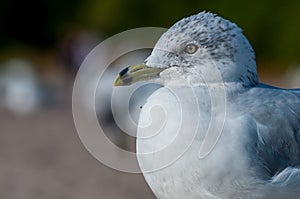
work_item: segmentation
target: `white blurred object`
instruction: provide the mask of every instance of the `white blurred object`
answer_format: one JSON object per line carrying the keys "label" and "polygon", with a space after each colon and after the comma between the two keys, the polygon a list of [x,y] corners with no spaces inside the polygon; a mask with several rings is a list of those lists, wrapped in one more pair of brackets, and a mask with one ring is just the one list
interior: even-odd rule
{"label": "white blurred object", "polygon": [[37,82],[36,75],[33,66],[30,62],[24,60],[18,59],[12,59],[3,64],[4,69],[1,80],[2,96],[2,105],[7,109],[11,111],[16,114],[22,115],[27,114],[34,112],[37,108],[39,104],[39,98]]}
{"label": "white blurred object", "polygon": [[300,64],[297,64],[290,66],[288,70],[285,75],[285,78],[284,78],[288,85],[286,86],[293,88],[299,88],[300,86]]}

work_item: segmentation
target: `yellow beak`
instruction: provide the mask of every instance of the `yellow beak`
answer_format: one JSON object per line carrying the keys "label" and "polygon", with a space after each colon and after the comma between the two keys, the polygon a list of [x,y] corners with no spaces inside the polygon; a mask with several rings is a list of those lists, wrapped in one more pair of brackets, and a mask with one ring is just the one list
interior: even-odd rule
{"label": "yellow beak", "polygon": [[154,79],[159,77],[160,72],[164,70],[164,68],[156,68],[150,67],[144,64],[140,64],[136,65],[130,66],[121,71],[116,78],[113,84],[115,86],[121,86],[130,85],[136,82],[144,81]]}

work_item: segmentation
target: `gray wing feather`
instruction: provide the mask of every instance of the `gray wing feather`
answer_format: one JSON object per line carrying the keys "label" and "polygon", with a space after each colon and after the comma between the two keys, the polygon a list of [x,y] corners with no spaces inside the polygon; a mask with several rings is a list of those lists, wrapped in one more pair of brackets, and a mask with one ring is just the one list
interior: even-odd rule
{"label": "gray wing feather", "polygon": [[239,99],[237,99],[239,107],[243,107],[243,114],[250,116],[255,121],[257,129],[257,135],[252,147],[255,151],[256,161],[254,166],[263,176],[259,176],[266,180],[268,189],[264,189],[266,193],[273,198],[298,198],[300,193],[300,108],[300,90],[286,90],[262,85],[251,89]]}
{"label": "gray wing feather", "polygon": [[244,94],[243,98],[245,99],[239,101],[241,102],[240,107],[244,107],[244,113],[250,115],[255,121],[258,127],[257,132],[257,143],[255,143],[257,157],[270,176],[276,180],[276,176],[288,168],[296,168],[300,167],[300,90],[295,89],[293,90],[287,90],[270,87],[266,85],[262,85],[251,89],[246,94],[246,102]]}

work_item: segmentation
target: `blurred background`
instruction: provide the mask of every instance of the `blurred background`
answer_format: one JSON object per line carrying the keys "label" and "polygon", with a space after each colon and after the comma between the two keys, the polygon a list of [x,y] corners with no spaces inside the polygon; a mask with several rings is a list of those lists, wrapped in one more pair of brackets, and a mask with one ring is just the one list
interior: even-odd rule
{"label": "blurred background", "polygon": [[[127,0],[2,0],[0,8],[0,162],[0,198],[13,199],[33,199],[37,198],[50,199],[90,199],[103,198],[107,199],[130,198],[154,198],[141,175],[127,174],[115,171],[102,165],[91,156],[80,142],[73,123],[71,105],[71,97],[73,82],[77,71],[86,55],[98,44],[105,39],[115,34],[132,28],[152,26],[157,27],[168,27],[181,18],[205,10],[216,13],[238,24],[243,30],[256,52],[259,76],[262,82],[286,88],[295,87],[300,87],[300,11],[300,1],[296,0],[283,1],[275,0],[255,0],[251,1],[225,0],[214,1],[208,0],[147,1]],[[99,108],[100,120],[109,126],[112,119],[110,111]],[[121,139],[111,137],[117,144],[126,148],[133,148],[134,139]],[[105,96],[97,100],[98,107],[110,101]],[[117,72],[111,72],[113,77]],[[110,80],[107,85],[111,85]]]}

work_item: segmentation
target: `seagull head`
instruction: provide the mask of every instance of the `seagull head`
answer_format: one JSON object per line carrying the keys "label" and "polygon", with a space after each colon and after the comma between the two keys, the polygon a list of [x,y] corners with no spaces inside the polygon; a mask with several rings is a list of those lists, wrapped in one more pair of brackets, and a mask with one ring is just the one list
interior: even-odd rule
{"label": "seagull head", "polygon": [[254,85],[258,82],[257,78],[255,57],[253,49],[239,27],[235,24],[214,14],[207,12],[199,12],[201,13],[180,20],[167,30],[159,39],[153,49],[152,53],[143,63],[128,67],[122,70],[119,74],[114,83],[115,86],[129,85],[136,82],[154,79],[162,80],[164,84],[192,85],[214,83],[227,83],[236,82],[240,83],[245,87]]}

